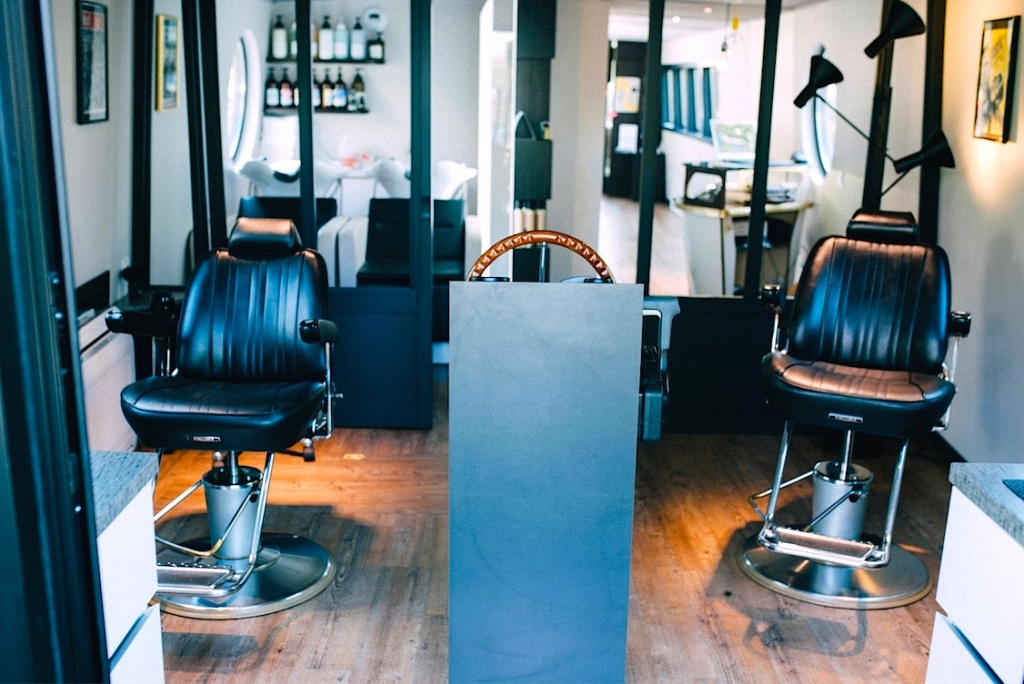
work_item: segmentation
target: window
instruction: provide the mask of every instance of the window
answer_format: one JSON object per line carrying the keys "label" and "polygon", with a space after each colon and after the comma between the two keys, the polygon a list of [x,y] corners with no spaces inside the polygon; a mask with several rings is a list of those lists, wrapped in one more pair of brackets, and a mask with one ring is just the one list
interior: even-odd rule
{"label": "window", "polygon": [[671,66],[662,69],[662,125],[664,129],[710,139],[711,135],[710,122],[713,117],[713,79],[711,67]]}
{"label": "window", "polygon": [[258,137],[260,113],[262,109],[263,87],[258,47],[254,34],[248,30],[242,33],[236,45],[228,77],[223,118],[223,138],[227,155],[237,169],[252,157]]}
{"label": "window", "polygon": [[801,134],[804,151],[807,158],[809,176],[816,185],[822,185],[832,165],[834,159],[837,118],[834,108],[837,94],[837,87],[833,84],[818,90],[818,97],[813,98],[801,111]]}

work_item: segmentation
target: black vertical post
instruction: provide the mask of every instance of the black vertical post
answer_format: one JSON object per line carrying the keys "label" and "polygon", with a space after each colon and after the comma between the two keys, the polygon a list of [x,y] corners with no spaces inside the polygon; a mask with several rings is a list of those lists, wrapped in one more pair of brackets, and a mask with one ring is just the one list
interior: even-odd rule
{"label": "black vertical post", "polygon": [[314,249],[316,245],[316,217],[313,148],[313,112],[311,91],[312,85],[312,65],[310,28],[311,20],[310,0],[296,0],[297,49],[296,64],[297,73],[296,82],[300,92],[298,112],[300,169],[299,173],[300,195],[300,224],[298,228],[304,245]]}
{"label": "black vertical post", "polygon": [[[929,0],[927,10],[927,33],[924,96],[922,120],[922,144],[927,140],[928,136],[942,126],[945,17],[947,0]],[[918,217],[921,242],[932,244],[937,243],[938,216],[941,168],[935,165],[928,164],[921,166]]]}
{"label": "black vertical post", "polygon": [[184,81],[187,105],[192,194],[193,234],[193,260],[210,251],[212,244],[209,225],[207,176],[202,96],[202,74],[198,11],[197,4],[203,0],[182,0],[182,35],[184,50]]}
{"label": "black vertical post", "polygon": [[411,282],[416,291],[415,352],[417,356],[415,363],[418,369],[416,373],[417,411],[417,424],[427,426],[432,422],[431,398],[432,394],[430,366],[432,362],[431,340],[433,297],[431,208],[431,156],[430,152],[431,110],[430,102],[431,58],[431,4],[430,0],[412,0],[410,47],[411,60],[410,87],[411,119],[410,256]]}
{"label": "black vertical post", "polygon": [[661,90],[660,86],[664,4],[664,0],[649,0],[649,29],[642,97],[643,107],[641,128],[643,137],[640,164],[639,214],[637,268],[637,282],[643,284],[645,294],[649,294],[653,233],[654,205],[657,189],[657,156],[661,132]]}
{"label": "black vertical post", "polygon": [[208,187],[208,204],[211,246],[215,248],[226,246],[227,240],[222,139],[221,133],[219,77],[215,2],[205,2],[199,1],[198,12],[202,76],[202,104],[204,116],[205,141]]}
{"label": "black vertical post", "polygon": [[[96,547],[96,536],[78,352],[57,94],[57,76],[50,1],[0,3],[0,185],[0,321],[0,436],[0,626],[3,649],[1,679],[8,681],[104,681],[109,678]],[[71,12],[72,4],[60,4],[58,10]]]}
{"label": "black vertical post", "polygon": [[[132,200],[131,265],[141,271],[143,283],[149,284],[151,240],[151,185],[152,113],[154,98],[154,70],[153,59],[134,59],[133,72],[132,115]],[[154,4],[154,0],[139,0],[135,5],[133,32],[133,45],[137,55],[155,55]]]}
{"label": "black vertical post", "polygon": [[751,194],[747,258],[744,280],[744,298],[755,299],[759,296],[761,275],[762,247],[766,215],[767,179],[768,173],[778,39],[781,10],[781,0],[768,0],[765,7],[765,24],[755,158]]}
{"label": "black vertical post", "polygon": [[[870,210],[879,210],[881,201],[891,104],[891,77],[893,53],[893,45],[891,41],[878,56],[875,87],[862,198],[862,208]],[[891,0],[883,0],[881,26],[884,27],[892,4]]]}

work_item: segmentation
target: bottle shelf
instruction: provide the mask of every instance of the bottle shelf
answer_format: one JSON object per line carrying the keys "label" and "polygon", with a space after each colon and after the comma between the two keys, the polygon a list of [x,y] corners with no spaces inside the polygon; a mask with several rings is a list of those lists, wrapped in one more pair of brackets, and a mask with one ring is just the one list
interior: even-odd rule
{"label": "bottle shelf", "polygon": [[[362,65],[385,64],[385,60],[375,60],[367,58],[362,60],[346,59],[338,59],[322,60],[318,58],[313,58],[313,64],[334,65],[344,65],[348,64],[357,65]],[[297,59],[289,58],[279,58],[267,57],[267,64],[286,64],[295,63]]]}
{"label": "bottle shelf", "polygon": [[[268,116],[282,117],[298,115],[298,108],[294,107],[264,107],[264,114]],[[370,113],[369,109],[359,110],[347,110],[328,108],[313,108],[314,114],[347,114],[351,115],[366,114]]]}

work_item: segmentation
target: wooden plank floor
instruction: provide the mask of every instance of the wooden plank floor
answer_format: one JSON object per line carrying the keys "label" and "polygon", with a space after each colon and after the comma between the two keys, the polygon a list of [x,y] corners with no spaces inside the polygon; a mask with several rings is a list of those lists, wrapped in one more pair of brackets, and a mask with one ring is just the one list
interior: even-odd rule
{"label": "wooden plank floor", "polygon": [[[272,485],[267,530],[302,533],[325,545],[339,564],[338,578],[322,595],[290,611],[246,620],[202,621],[166,615],[162,618],[167,682],[313,682],[437,684],[447,681],[447,440],[446,385],[438,383],[433,431],[340,430],[319,447],[315,464],[279,456]],[[749,494],[768,485],[778,443],[778,437],[669,435],[660,443],[639,445],[626,682],[633,684],[704,682],[918,682],[924,679],[935,604],[934,591],[912,606],[880,611],[851,611],[819,607],[782,597],[748,580],[736,563],[737,548],[756,530],[756,516],[745,501]],[[921,554],[933,575],[937,568],[949,492],[946,478],[950,453],[939,441],[912,449],[896,533],[897,542]],[[208,454],[180,452],[164,456],[155,503],[162,505],[207,468]],[[892,444],[862,442],[862,462],[877,473],[866,526],[878,530],[891,470]],[[807,466],[838,448],[828,437],[799,436],[790,452],[794,467]],[[202,534],[201,496],[162,528],[167,535],[179,539]],[[804,507],[805,497],[796,494],[784,501],[787,513]]]}

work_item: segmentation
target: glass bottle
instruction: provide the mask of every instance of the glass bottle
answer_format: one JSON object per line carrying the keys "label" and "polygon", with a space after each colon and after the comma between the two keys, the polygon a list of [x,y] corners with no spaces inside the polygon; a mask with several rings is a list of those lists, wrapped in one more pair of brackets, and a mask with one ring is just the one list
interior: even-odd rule
{"label": "glass bottle", "polygon": [[312,101],[311,99],[311,104],[314,109],[321,108],[322,99],[321,98],[321,81],[319,75],[314,74],[314,78],[311,93]]}
{"label": "glass bottle", "polygon": [[377,33],[374,37],[367,42],[367,58],[371,61],[384,63],[385,59],[385,51],[382,33]]}
{"label": "glass bottle", "polygon": [[296,22],[292,21],[288,34],[288,49],[289,59],[294,60],[296,59],[298,54],[297,37],[297,27]]}
{"label": "glass bottle", "polygon": [[354,111],[363,112],[367,111],[365,103],[365,85],[360,71],[358,68],[352,81],[351,93],[349,97],[349,111]]}
{"label": "glass bottle", "polygon": [[294,106],[294,93],[293,86],[288,77],[288,70],[284,68],[282,77],[279,83],[280,99],[278,104],[282,107],[289,108]]}
{"label": "glass bottle", "polygon": [[320,84],[321,98],[321,108],[328,109],[333,107],[333,99],[334,85],[330,78],[329,73],[325,72],[324,77]]}
{"label": "glass bottle", "polygon": [[346,110],[349,102],[347,88],[343,78],[341,69],[339,68],[337,78],[334,84],[332,103],[334,109],[341,110]]}
{"label": "glass bottle", "polygon": [[335,59],[334,50],[334,36],[328,16],[324,15],[324,19],[319,31],[318,40],[318,56],[321,61],[329,61]]}
{"label": "glass bottle", "polygon": [[353,28],[350,33],[350,46],[349,55],[352,60],[357,61],[362,61],[366,59],[366,34],[357,16]]}
{"label": "glass bottle", "polygon": [[265,107],[270,108],[275,108],[280,106],[280,89],[275,77],[274,70],[269,68],[268,77],[265,84]]}
{"label": "glass bottle", "polygon": [[338,60],[345,60],[349,59],[349,32],[343,19],[339,17],[336,23],[334,33],[334,58]]}
{"label": "glass bottle", "polygon": [[288,55],[287,33],[281,15],[277,15],[276,20],[271,29],[271,57],[274,59],[286,59]]}

